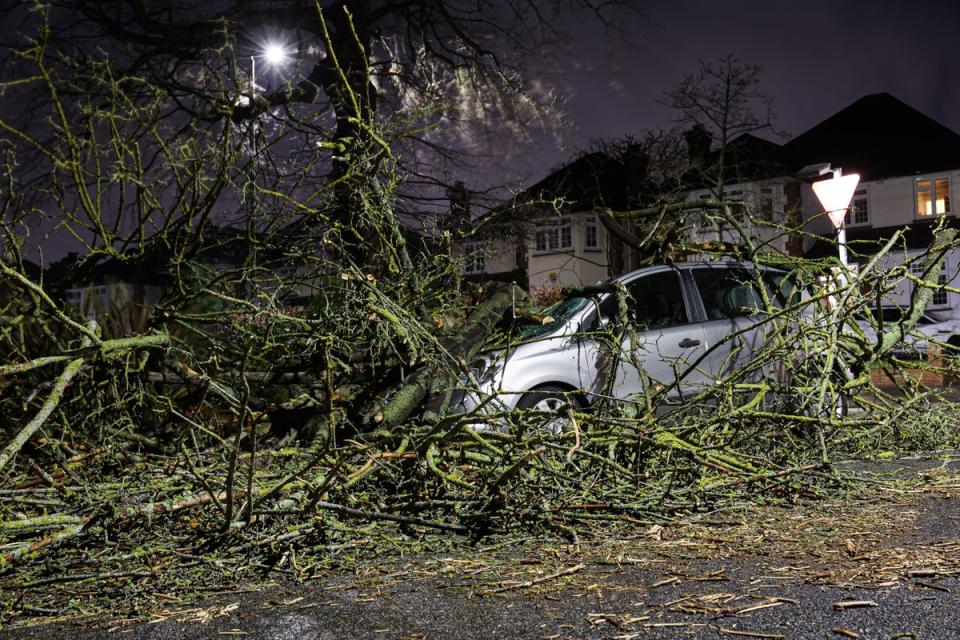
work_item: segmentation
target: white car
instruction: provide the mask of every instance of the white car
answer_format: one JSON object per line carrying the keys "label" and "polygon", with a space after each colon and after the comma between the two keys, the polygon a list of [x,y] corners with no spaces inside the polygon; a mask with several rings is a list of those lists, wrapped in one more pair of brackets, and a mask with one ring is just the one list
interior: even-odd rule
{"label": "white car", "polygon": [[[775,307],[787,306],[803,295],[783,272],[746,263],[701,262],[647,267],[618,277],[595,289],[594,294],[568,298],[545,310],[549,322],[517,328],[505,345],[489,350],[471,366],[474,382],[479,384],[479,392],[466,390],[472,385],[466,381],[453,403],[461,412],[524,409],[555,412],[570,404],[585,410],[602,398],[640,402],[653,390],[658,396],[658,406],[704,390],[751,364],[756,349],[768,343],[771,332],[782,330],[763,320],[763,302],[757,286],[757,273]],[[616,358],[605,327],[618,318],[618,299],[612,290],[621,284],[629,295],[627,317],[633,331],[626,331]],[[609,375],[612,366],[617,366],[616,375]],[[845,403],[836,410],[846,412]]]}
{"label": "white car", "polygon": [[[928,350],[928,343],[932,341],[955,346],[960,349],[960,321],[941,321],[926,311],[921,316],[910,333],[892,349],[893,356],[904,359],[912,359],[925,358]],[[871,310],[873,321],[865,317],[858,318],[856,322],[869,342],[876,343],[878,330],[884,332],[886,328],[903,320],[904,309],[894,306],[886,306]]]}

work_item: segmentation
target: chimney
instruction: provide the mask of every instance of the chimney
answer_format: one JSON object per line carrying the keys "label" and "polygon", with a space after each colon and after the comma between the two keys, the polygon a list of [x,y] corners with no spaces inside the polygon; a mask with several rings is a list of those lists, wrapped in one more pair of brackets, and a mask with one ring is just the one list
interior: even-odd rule
{"label": "chimney", "polygon": [[634,143],[627,146],[623,153],[622,159],[628,202],[628,206],[639,200],[648,180],[648,173],[650,160],[647,152],[643,145]]}
{"label": "chimney", "polygon": [[470,192],[462,181],[458,181],[452,186],[447,188],[446,193],[450,204],[448,216],[444,216],[441,226],[448,229],[462,229],[470,223],[471,200],[471,196]]}
{"label": "chimney", "polygon": [[702,166],[708,158],[712,141],[712,136],[701,124],[695,124],[684,133],[688,154],[688,159],[691,165]]}

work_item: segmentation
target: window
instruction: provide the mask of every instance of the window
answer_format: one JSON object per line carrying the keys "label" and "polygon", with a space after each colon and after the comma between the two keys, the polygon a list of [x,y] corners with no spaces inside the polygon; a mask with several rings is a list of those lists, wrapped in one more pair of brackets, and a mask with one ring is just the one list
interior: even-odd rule
{"label": "window", "polygon": [[768,187],[760,188],[760,213],[763,220],[768,222],[772,222],[774,217],[774,204],[773,189]]}
{"label": "window", "polygon": [[738,222],[743,223],[747,221],[746,211],[746,207],[738,203],[746,203],[745,202],[743,189],[725,189],[723,199],[728,202],[733,203],[737,203],[730,206],[730,211],[733,216]]}
{"label": "window", "polygon": [[948,176],[940,178],[925,178],[917,179],[915,183],[916,203],[916,217],[930,217],[936,215],[945,215],[950,213],[950,185]]}
{"label": "window", "polygon": [[485,270],[486,249],[483,243],[477,242],[465,244],[463,250],[464,257],[463,270],[463,274],[482,274]]}
{"label": "window", "polygon": [[599,232],[598,219],[594,216],[586,217],[585,224],[585,240],[584,247],[588,250],[596,250],[600,248],[599,243]]}
{"label": "window", "polygon": [[[757,289],[753,274],[743,269],[719,268],[701,268],[693,270],[693,276],[701,297],[708,320],[719,320],[750,316],[760,312],[764,309],[763,297]],[[770,301],[774,307],[781,308],[796,300],[791,281],[783,274],[771,271],[762,273],[762,279],[765,284]]]}
{"label": "window", "polygon": [[869,210],[868,205],[867,192],[865,188],[855,190],[852,203],[845,216],[844,221],[844,226],[869,224]]}
{"label": "window", "polygon": [[542,221],[536,224],[534,236],[535,243],[535,250],[539,252],[554,251],[563,250],[572,248],[572,227],[570,218],[566,217],[548,221]]}
{"label": "window", "polygon": [[[640,331],[664,328],[690,322],[684,302],[680,282],[675,271],[664,271],[636,279],[626,285],[627,291],[630,297],[628,313],[630,322]],[[600,312],[603,316],[615,321],[617,314],[617,299],[615,295],[610,295],[601,303]]]}

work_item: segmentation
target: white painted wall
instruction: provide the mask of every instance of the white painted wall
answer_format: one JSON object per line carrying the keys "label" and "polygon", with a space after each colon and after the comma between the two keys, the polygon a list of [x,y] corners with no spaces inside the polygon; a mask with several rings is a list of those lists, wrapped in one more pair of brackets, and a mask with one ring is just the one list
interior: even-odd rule
{"label": "white painted wall", "polygon": [[535,226],[531,226],[527,234],[528,275],[530,288],[532,292],[545,287],[594,284],[608,279],[607,233],[602,224],[597,219],[598,249],[586,249],[586,235],[587,219],[596,216],[591,212],[580,212],[563,216],[571,219],[572,246],[568,249],[549,251],[538,251],[536,247]]}
{"label": "white painted wall", "polygon": [[[946,177],[950,182],[950,209],[948,215],[954,216],[959,215],[960,198],[957,193],[960,188],[960,170],[911,176],[901,176],[861,183],[861,187],[865,188],[869,214],[868,223],[849,225],[848,229],[893,227],[910,225],[918,221],[928,222],[931,218],[917,216],[916,192],[915,185],[918,180],[933,180]],[[897,277],[897,272],[910,268],[909,264],[922,254],[922,249],[908,250],[899,249],[882,258],[877,267],[891,275],[892,290],[883,300],[883,304],[907,305],[914,288],[914,284],[907,279]],[[820,235],[833,233],[833,226],[823,213],[822,208],[808,183],[802,187],[801,194],[806,231]],[[960,296],[948,292],[944,298],[928,306],[929,310],[941,320],[960,319]],[[945,268],[942,272],[947,284],[953,287],[960,287],[960,251],[954,250],[947,254]],[[866,258],[851,257],[854,262],[866,263]],[[813,245],[813,241],[811,237],[806,244],[806,249]]]}
{"label": "white painted wall", "polygon": [[[724,189],[724,197],[729,200],[741,200],[746,203],[748,215],[740,218],[745,230],[764,252],[786,252],[788,235],[784,228],[786,203],[785,182],[794,182],[789,177],[776,179],[727,185]],[[740,241],[740,236],[731,225],[724,224],[718,228],[718,224],[697,213],[696,202],[702,199],[716,200],[718,196],[708,189],[699,189],[686,192],[682,197],[691,205],[686,222],[696,226],[689,239],[693,242],[723,241],[736,243]],[[769,199],[770,214],[764,213],[765,200]]]}
{"label": "white painted wall", "polygon": [[[883,227],[907,225],[921,219],[916,214],[916,195],[914,186],[917,180],[947,177],[950,181],[950,215],[958,215],[957,207],[960,203],[957,192],[960,187],[960,170],[912,176],[895,177],[879,180],[862,182],[860,186],[866,189],[870,221],[864,225],[852,225],[847,228],[860,227]],[[807,221],[806,228],[809,232],[821,235],[831,233],[833,228],[829,220],[823,213],[822,208],[808,183],[802,186],[803,219]]]}

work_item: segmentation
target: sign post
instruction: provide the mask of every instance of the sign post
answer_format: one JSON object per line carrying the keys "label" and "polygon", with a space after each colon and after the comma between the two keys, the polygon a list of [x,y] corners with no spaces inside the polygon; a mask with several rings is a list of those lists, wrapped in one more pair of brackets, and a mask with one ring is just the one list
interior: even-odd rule
{"label": "sign post", "polygon": [[[848,260],[844,219],[860,179],[859,174],[842,175],[842,168],[833,169],[833,178],[812,183],[813,190],[835,228],[838,232],[837,240],[840,262],[845,270],[848,266]],[[824,172],[831,170],[826,168]]]}

